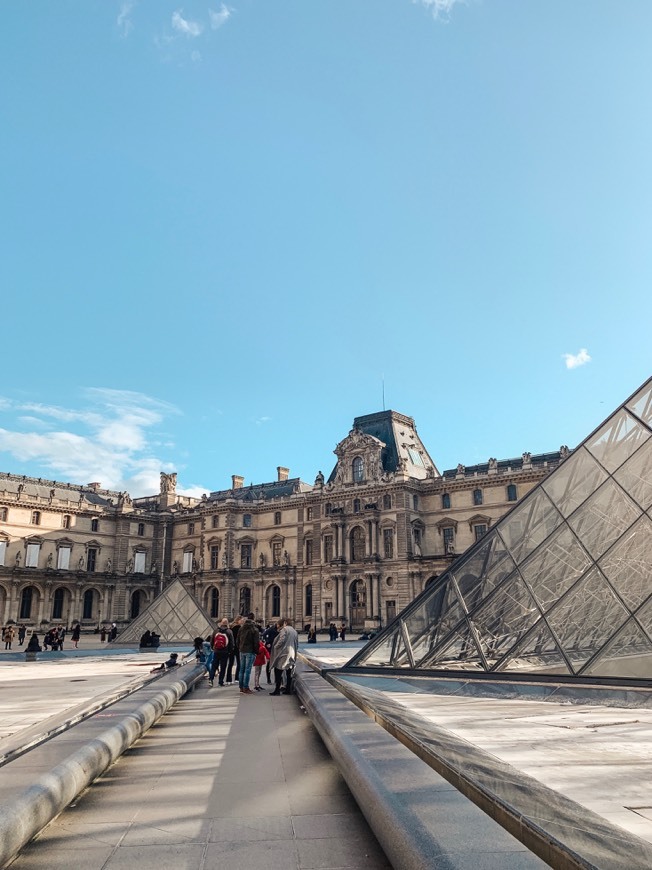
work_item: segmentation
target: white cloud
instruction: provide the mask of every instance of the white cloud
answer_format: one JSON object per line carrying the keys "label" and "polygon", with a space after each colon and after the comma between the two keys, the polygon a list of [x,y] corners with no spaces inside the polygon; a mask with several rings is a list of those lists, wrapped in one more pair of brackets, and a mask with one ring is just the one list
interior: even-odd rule
{"label": "white cloud", "polygon": [[442,18],[448,16],[452,10],[454,6],[465,2],[465,0],[412,0],[413,3],[417,3],[425,7],[431,11],[434,18]]}
{"label": "white cloud", "polygon": [[[43,472],[57,479],[80,483],[98,480],[107,489],[128,490],[134,497],[158,493],[160,471],[176,471],[175,464],[154,454],[157,447],[170,447],[169,434],[158,429],[166,419],[181,412],[174,406],[137,392],[98,388],[83,391],[84,411],[34,402],[4,403],[3,410],[17,412],[16,422],[28,427],[30,431],[19,431],[8,428],[0,429],[0,450],[14,459],[34,466],[33,476],[45,476]],[[180,493],[198,496],[209,489],[193,484],[189,489],[178,488]],[[52,427],[65,423],[59,431],[41,431]],[[26,410],[31,411],[28,415],[18,413]]]}
{"label": "white cloud", "polygon": [[261,416],[255,420],[255,424],[258,426],[262,425],[267,422],[269,422],[272,418],[268,416]]}
{"label": "white cloud", "polygon": [[219,13],[210,9],[209,10],[210,25],[213,30],[217,30],[225,24],[231,16],[232,10],[222,3]]}
{"label": "white cloud", "polygon": [[130,16],[134,6],[133,0],[126,0],[122,4],[120,11],[117,18],[117,26],[122,37],[126,38],[133,29],[133,23]]}
{"label": "white cloud", "polygon": [[171,22],[174,29],[187,36],[193,38],[200,36],[204,29],[202,25],[198,22],[183,18],[181,12],[184,10],[178,10],[173,13]]}
{"label": "white cloud", "polygon": [[567,369],[573,369],[586,364],[592,360],[586,348],[582,348],[577,354],[573,354],[567,353],[562,355]]}

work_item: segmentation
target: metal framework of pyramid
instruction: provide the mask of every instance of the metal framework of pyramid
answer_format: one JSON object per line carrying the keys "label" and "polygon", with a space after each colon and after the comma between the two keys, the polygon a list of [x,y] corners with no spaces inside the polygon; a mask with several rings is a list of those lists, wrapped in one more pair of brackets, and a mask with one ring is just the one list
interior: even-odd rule
{"label": "metal framework of pyramid", "polygon": [[651,378],[502,519],[348,663],[352,666],[601,676],[608,677],[650,678],[652,670],[652,382]]}
{"label": "metal framework of pyramid", "polygon": [[216,626],[194,596],[178,577],[133,621],[117,636],[116,644],[138,643],[143,633],[148,629],[160,635],[162,643],[186,643],[197,637],[205,637],[215,632]]}

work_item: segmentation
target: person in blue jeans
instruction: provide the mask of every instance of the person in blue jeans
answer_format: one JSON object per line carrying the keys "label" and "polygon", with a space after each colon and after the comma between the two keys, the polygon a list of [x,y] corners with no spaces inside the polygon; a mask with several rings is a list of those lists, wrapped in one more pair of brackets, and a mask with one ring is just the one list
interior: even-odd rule
{"label": "person in blue jeans", "polygon": [[239,683],[240,693],[245,694],[255,694],[249,687],[250,676],[254,660],[258,651],[260,642],[260,633],[254,621],[254,613],[249,613],[240,628],[237,639],[240,656]]}

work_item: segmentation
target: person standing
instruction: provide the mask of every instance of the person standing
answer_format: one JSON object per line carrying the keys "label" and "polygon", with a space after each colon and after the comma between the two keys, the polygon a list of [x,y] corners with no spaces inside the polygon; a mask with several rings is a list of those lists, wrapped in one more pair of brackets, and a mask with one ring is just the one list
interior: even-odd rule
{"label": "person standing", "polygon": [[225,618],[221,620],[216,633],[213,638],[212,643],[213,654],[209,669],[209,682],[212,687],[216,672],[218,673],[218,684],[223,687],[230,655],[232,654],[234,646],[234,641],[233,634],[228,625],[228,620]]}
{"label": "person standing", "polygon": [[18,640],[19,646],[22,646],[24,642],[26,634],[26,627],[24,624],[20,624],[18,630]]}
{"label": "person standing", "polygon": [[7,625],[4,630],[3,635],[3,639],[5,643],[5,650],[11,650],[13,641],[15,634],[14,627],[11,625]]}
{"label": "person standing", "polygon": [[343,622],[340,627],[340,637],[343,642],[346,640],[346,626],[344,622]]}
{"label": "person standing", "polygon": [[246,619],[240,627],[238,634],[238,645],[240,656],[239,681],[240,693],[245,694],[253,694],[253,692],[249,687],[250,676],[254,660],[259,649],[260,639],[260,635],[257,627],[254,621],[254,613],[249,613]]}
{"label": "person standing", "polygon": [[260,685],[260,678],[263,665],[269,662],[270,654],[262,638],[259,642],[259,647],[258,652],[254,660],[254,691],[262,691],[262,687]]}
{"label": "person standing", "polygon": [[271,665],[274,669],[275,681],[275,690],[269,694],[277,696],[281,694],[281,686],[284,672],[286,676],[286,687],[283,691],[284,694],[291,694],[292,676],[297,656],[298,646],[298,634],[288,621],[282,619],[277,623],[279,631],[272,648],[271,657]]}
{"label": "person standing", "polygon": [[71,639],[74,647],[77,649],[81,634],[81,627],[80,623],[76,623],[73,627],[71,635]]}
{"label": "person standing", "polygon": [[[278,634],[278,628],[276,622],[271,622],[262,634],[263,640],[268,651],[271,655],[272,646],[275,639]],[[271,667],[269,657],[266,664],[266,672],[267,684],[271,684]]]}
{"label": "person standing", "polygon": [[111,627],[108,638],[109,641],[113,641],[116,639],[117,635],[117,624],[114,622]]}
{"label": "person standing", "polygon": [[331,622],[329,626],[329,638],[331,642],[337,641],[338,633],[337,628],[334,622]]}
{"label": "person standing", "polygon": [[[231,685],[234,679],[239,682],[240,658],[238,643],[238,634],[243,621],[243,617],[239,615],[233,621],[230,626],[234,642],[233,649],[229,656],[228,667],[226,677],[226,684]],[[233,666],[235,662],[235,677],[233,677]]]}

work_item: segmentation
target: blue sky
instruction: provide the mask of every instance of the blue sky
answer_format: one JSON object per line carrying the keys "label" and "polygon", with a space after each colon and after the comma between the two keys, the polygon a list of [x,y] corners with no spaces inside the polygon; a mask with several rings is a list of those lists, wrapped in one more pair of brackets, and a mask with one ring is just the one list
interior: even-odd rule
{"label": "blue sky", "polygon": [[196,493],[229,487],[234,472],[250,483],[275,479],[277,464],[310,482],[334,463],[333,449],[357,416],[381,410],[383,377],[386,406],[411,416],[439,469],[575,445],[650,374],[652,191],[650,0],[530,0],[235,0],[231,3],[157,0],[3,0],[0,39],[0,281],[3,303],[0,470],[131,490],[136,495],[157,491],[159,470],[177,470],[180,490]]}

